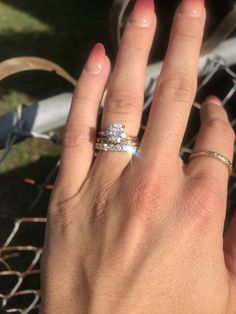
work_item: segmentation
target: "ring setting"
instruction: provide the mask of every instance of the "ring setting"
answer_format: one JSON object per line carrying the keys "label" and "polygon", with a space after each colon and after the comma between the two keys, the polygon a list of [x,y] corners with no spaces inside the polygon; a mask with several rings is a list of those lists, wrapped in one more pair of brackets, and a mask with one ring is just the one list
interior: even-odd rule
{"label": "ring setting", "polygon": [[125,131],[125,127],[123,125],[117,124],[110,124],[107,129],[106,134],[108,141],[112,142],[110,143],[118,144],[122,143],[122,142],[126,137]]}
{"label": "ring setting", "polygon": [[98,133],[98,136],[95,148],[97,150],[113,152],[126,152],[131,154],[135,154],[137,152],[138,146],[138,141],[137,137],[128,136],[125,131],[125,126],[121,124],[115,123],[111,124],[109,124],[106,130],[107,131],[102,131]]}

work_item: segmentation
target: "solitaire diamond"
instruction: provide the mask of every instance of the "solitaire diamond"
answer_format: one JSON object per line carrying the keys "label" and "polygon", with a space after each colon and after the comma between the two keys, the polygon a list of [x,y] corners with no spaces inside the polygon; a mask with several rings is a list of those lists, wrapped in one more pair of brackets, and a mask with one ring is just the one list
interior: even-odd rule
{"label": "solitaire diamond", "polygon": [[123,125],[119,124],[110,124],[108,127],[106,132],[107,138],[109,141],[115,144],[119,144],[122,143],[126,136],[125,131],[125,127]]}

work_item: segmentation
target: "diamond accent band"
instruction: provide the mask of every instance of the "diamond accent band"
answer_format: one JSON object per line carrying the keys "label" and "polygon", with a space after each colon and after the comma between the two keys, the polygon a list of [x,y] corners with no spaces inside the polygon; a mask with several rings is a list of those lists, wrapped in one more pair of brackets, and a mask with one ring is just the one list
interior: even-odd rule
{"label": "diamond accent band", "polygon": [[138,148],[137,146],[133,146],[128,144],[118,144],[104,143],[97,143],[95,148],[98,150],[113,152],[126,152],[131,154],[135,154],[136,153]]}
{"label": "diamond accent band", "polygon": [[225,164],[229,170],[230,177],[233,173],[233,165],[230,160],[223,155],[217,152],[211,151],[201,150],[203,151],[200,151],[192,153],[189,159],[190,162],[193,158],[200,157],[210,157],[218,160]]}

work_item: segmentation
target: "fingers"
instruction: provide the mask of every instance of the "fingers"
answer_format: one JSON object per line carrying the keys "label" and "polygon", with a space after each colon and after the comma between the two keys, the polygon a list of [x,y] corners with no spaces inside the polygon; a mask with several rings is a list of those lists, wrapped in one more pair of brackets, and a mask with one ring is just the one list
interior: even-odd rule
{"label": "fingers", "polygon": [[[206,102],[202,106],[200,113],[201,119],[201,127],[195,144],[193,150],[193,152],[204,150],[217,152],[228,158],[231,162],[233,159],[235,135],[228,118],[228,116],[221,102],[218,98],[212,96],[207,98]],[[226,165],[222,162],[216,159],[204,156],[192,159],[185,169],[187,175],[191,176],[191,178],[201,178],[198,184],[205,182],[210,182],[212,190],[216,192],[219,196],[218,200],[222,200],[222,204],[226,204],[219,213],[216,209],[218,204],[215,204],[214,213],[214,217],[220,215],[222,224],[222,230],[225,217],[225,210],[227,202],[227,192],[229,175],[229,171]],[[229,270],[235,279],[235,285],[236,283],[236,214],[226,234],[224,241],[225,253],[225,260]],[[209,196],[206,192],[206,198]]]}
{"label": "fingers", "polygon": [[[193,151],[207,150],[216,152],[222,154],[232,162],[234,150],[234,145],[235,135],[230,123],[226,112],[218,98],[214,97],[209,97],[203,105],[201,109],[201,127]],[[227,187],[229,176],[229,171],[225,164],[216,159],[207,157],[198,157],[191,160],[186,170],[192,177],[196,177],[215,178],[216,184],[220,184],[219,187],[225,198],[227,197]]]}
{"label": "fingers", "polygon": [[235,285],[235,289],[236,287],[236,214],[235,214],[224,237],[224,245],[225,261],[228,269],[233,278]]}
{"label": "fingers", "polygon": [[177,10],[173,25],[168,49],[161,74],[159,78],[147,127],[140,150],[150,160],[157,160],[157,156],[161,156],[167,160],[166,155],[172,167],[175,161],[179,162],[178,157],[184,133],[187,125],[192,104],[195,96],[197,81],[197,74],[199,54],[202,40],[205,21],[205,9],[203,0],[183,0]]}
{"label": "fingers", "polygon": [[[116,64],[111,79],[109,83],[108,92],[104,108],[102,124],[102,129],[105,130],[109,123],[119,123],[125,125],[127,134],[131,136],[137,136],[140,128],[144,97],[144,88],[146,73],[146,69],[149,55],[156,27],[156,19],[154,11],[154,4],[153,0],[138,0],[129,19],[122,38]],[[108,158],[112,158],[116,155],[119,159],[119,165],[121,165],[123,159],[126,163],[130,158],[128,154],[102,152],[97,159],[103,161]]]}
{"label": "fingers", "polygon": [[61,164],[59,176],[59,181],[63,187],[64,192],[67,188],[72,195],[77,192],[80,186],[84,180],[91,166],[93,158],[97,124],[97,119],[99,106],[110,72],[110,62],[106,55],[103,45],[98,44],[94,46],[89,57],[86,65],[81,75],[74,93],[73,99],[70,112],[63,136],[63,146],[61,160]]}

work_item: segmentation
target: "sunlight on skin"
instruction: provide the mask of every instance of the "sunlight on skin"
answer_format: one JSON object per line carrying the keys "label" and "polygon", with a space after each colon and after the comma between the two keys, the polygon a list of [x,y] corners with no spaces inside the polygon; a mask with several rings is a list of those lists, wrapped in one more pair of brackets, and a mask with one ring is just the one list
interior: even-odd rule
{"label": "sunlight on skin", "polygon": [[134,175],[133,174],[134,169],[133,166],[133,160],[136,159],[141,159],[142,157],[142,155],[139,149],[137,149],[136,152],[130,152],[130,156],[132,157],[130,161],[130,174]]}
{"label": "sunlight on skin", "polygon": [[138,151],[134,152],[136,153],[131,153],[132,155],[140,159],[142,158],[141,153]]}
{"label": "sunlight on skin", "polygon": [[21,11],[9,5],[4,4],[0,2],[0,34],[4,32],[4,33],[9,32],[36,32],[34,31],[41,32],[50,32],[51,30],[50,26],[42,22],[36,18],[31,16],[31,15]]}

